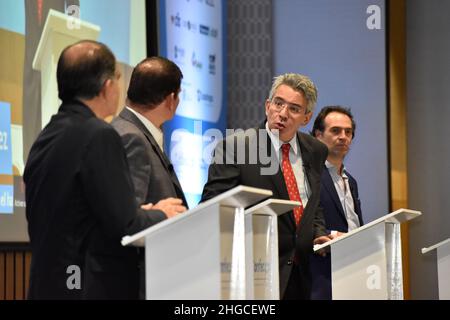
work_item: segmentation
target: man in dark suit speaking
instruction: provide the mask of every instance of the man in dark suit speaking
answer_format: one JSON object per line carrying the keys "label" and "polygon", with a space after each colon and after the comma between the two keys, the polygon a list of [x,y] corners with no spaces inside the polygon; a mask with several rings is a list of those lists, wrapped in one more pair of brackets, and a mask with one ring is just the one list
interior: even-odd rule
{"label": "man in dark suit speaking", "polygon": [[[319,206],[320,192],[320,178],[327,155],[327,147],[307,134],[297,132],[310,121],[317,98],[317,89],[308,77],[297,74],[284,74],[275,78],[268,98],[265,104],[266,120],[258,127],[255,135],[245,135],[243,140],[240,134],[230,135],[215,148],[213,163],[209,166],[208,181],[203,189],[202,202],[239,185],[244,185],[272,190],[274,198],[287,199],[301,202],[302,206],[295,209],[289,213],[278,217],[279,273],[280,297],[284,299],[309,299],[311,283],[309,260],[314,243],[322,243],[329,240],[325,229],[322,212]],[[243,144],[245,148],[239,148]]]}
{"label": "man in dark suit speaking", "polygon": [[[329,152],[321,180],[321,187],[320,204],[324,211],[325,224],[332,238],[355,229],[363,225],[359,195],[356,181],[345,168],[343,162],[350,149],[355,133],[356,126],[352,115],[349,109],[339,106],[329,106],[322,109],[315,120],[312,133],[316,138],[327,145]],[[313,278],[312,299],[316,300],[328,300],[332,299],[331,274],[331,262],[330,255],[323,257],[315,255],[311,257],[311,270]]]}
{"label": "man in dark suit speaking", "polygon": [[136,248],[121,246],[120,241],[124,235],[133,234],[176,214],[180,208],[155,205],[147,212],[137,208],[125,153],[119,135],[111,126],[102,120],[117,110],[119,94],[118,74],[114,55],[105,45],[92,41],[81,41],[64,49],[58,61],[57,72],[58,91],[62,104],[57,113],[39,135],[31,149],[24,175],[26,190],[26,213],[32,252],[30,278],[29,299],[138,299],[138,257]]}
{"label": "man in dark suit speaking", "polygon": [[[182,206],[185,211],[187,204],[182,188],[171,163],[163,149],[163,136],[162,127],[163,123],[173,118],[179,103],[179,96],[182,74],[178,66],[171,61],[161,57],[152,57],[144,60],[135,67],[131,77],[127,95],[127,105],[111,123],[114,128],[119,132],[127,155],[131,175],[135,190],[135,196],[138,204],[153,203],[160,201]],[[145,276],[144,252],[142,251],[140,260],[141,278],[141,298],[144,298]]]}

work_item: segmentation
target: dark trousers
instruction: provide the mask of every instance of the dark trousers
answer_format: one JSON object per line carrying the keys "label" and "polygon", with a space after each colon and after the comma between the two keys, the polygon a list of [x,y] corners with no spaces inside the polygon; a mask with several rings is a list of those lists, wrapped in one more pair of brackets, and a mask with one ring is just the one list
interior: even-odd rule
{"label": "dark trousers", "polygon": [[283,297],[282,300],[310,300],[311,290],[310,278],[308,278],[308,275],[300,271],[300,267],[298,265],[294,265]]}

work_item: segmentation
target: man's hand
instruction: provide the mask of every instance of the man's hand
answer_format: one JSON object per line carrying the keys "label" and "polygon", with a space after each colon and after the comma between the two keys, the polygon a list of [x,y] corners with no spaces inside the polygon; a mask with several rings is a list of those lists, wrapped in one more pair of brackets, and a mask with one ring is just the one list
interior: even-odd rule
{"label": "man's hand", "polygon": [[330,231],[332,232],[327,236],[332,240],[338,237],[342,236],[346,234],[345,232],[334,231]]}
{"label": "man's hand", "polygon": [[175,216],[187,210],[187,208],[186,207],[182,205],[182,200],[177,198],[174,198],[170,197],[172,198],[167,198],[159,201],[159,202],[154,205],[151,203],[146,204],[141,206],[142,209],[147,210],[160,210],[164,212],[168,218],[174,217]]}
{"label": "man's hand", "polygon": [[[333,240],[328,236],[322,236],[315,238],[313,243],[315,244],[313,245],[321,244]],[[316,252],[318,254],[325,258],[326,254],[326,249],[324,248]]]}

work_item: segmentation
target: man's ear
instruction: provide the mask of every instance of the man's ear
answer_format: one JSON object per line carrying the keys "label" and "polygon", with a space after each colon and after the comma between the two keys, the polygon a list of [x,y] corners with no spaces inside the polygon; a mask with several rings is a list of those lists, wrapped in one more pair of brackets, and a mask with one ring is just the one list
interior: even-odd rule
{"label": "man's ear", "polygon": [[265,113],[266,117],[267,117],[269,113],[270,103],[271,103],[269,99],[267,99],[265,103]]}
{"label": "man's ear", "polygon": [[305,116],[304,120],[302,125],[305,126],[309,123],[312,117],[313,112],[308,112]]}
{"label": "man's ear", "polygon": [[103,84],[100,91],[99,95],[105,98],[108,96],[109,92],[112,88],[113,86],[112,79],[107,79]]}
{"label": "man's ear", "polygon": [[314,137],[318,139],[323,137],[323,133],[319,130],[317,128],[314,132]]}
{"label": "man's ear", "polygon": [[173,102],[175,99],[175,94],[173,93],[171,93],[167,95],[163,101],[163,105],[167,110],[172,112],[172,105],[174,104]]}

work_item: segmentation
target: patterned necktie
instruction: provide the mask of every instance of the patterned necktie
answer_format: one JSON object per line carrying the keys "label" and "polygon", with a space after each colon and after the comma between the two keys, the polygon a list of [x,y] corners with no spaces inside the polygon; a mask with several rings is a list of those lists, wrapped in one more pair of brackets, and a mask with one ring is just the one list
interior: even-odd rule
{"label": "patterned necktie", "polygon": [[[290,162],[289,157],[290,144],[283,144],[281,148],[282,150],[282,161],[281,165],[283,174],[287,189],[290,200],[295,201],[302,203],[301,197],[300,196],[296,179]],[[296,225],[298,226],[303,212],[303,205],[294,209],[294,216]]]}

